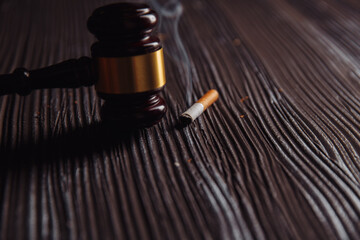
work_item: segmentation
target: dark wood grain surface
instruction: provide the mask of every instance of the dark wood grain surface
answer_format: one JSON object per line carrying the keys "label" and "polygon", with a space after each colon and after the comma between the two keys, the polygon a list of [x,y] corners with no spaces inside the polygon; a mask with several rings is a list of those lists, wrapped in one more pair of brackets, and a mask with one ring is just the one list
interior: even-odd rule
{"label": "dark wood grain surface", "polygon": [[[360,2],[356,0],[224,0],[218,1],[189,0],[170,4],[150,2],[162,16],[160,31],[165,46],[166,58],[167,87],[163,95],[170,107],[166,116],[156,127],[118,134],[99,123],[100,102],[93,88],[38,90],[25,97],[10,95],[0,97],[0,239],[320,239],[360,239]],[[95,40],[86,30],[86,20],[94,9],[111,1],[95,1],[1,0],[0,5],[0,73],[7,73],[22,65],[31,69],[56,63],[67,59],[90,55],[90,46]],[[182,128],[177,125],[178,116],[194,101],[211,88],[218,89],[221,98],[195,122],[187,127]]]}

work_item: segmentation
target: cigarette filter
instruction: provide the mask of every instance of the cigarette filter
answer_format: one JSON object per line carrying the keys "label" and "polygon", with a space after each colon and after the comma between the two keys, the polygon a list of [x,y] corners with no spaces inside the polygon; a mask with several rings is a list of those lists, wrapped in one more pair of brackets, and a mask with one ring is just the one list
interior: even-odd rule
{"label": "cigarette filter", "polygon": [[183,122],[189,123],[193,121],[198,117],[211,105],[218,99],[219,94],[216,90],[212,89],[211,89],[186,111],[185,111],[180,117]]}

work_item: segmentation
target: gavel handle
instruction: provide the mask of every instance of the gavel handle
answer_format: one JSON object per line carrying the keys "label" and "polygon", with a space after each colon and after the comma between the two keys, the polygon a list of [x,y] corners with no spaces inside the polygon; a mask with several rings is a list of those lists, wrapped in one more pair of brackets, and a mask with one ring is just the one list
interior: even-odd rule
{"label": "gavel handle", "polygon": [[30,71],[24,68],[18,68],[11,74],[0,75],[0,95],[17,93],[21,95],[27,95],[34,89],[57,88],[74,88],[84,86],[89,86],[94,84],[96,80],[96,74],[94,73],[93,62],[91,58],[87,57],[82,57],[78,59],[72,59],[47,67]]}

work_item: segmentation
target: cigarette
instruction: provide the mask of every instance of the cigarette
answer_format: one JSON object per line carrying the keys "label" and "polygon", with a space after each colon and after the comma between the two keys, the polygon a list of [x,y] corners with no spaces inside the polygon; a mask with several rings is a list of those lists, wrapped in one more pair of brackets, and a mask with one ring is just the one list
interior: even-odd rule
{"label": "cigarette", "polygon": [[192,122],[198,117],[210,106],[218,99],[219,95],[219,94],[216,90],[212,89],[211,89],[195,103],[186,111],[180,116],[182,122],[190,123]]}

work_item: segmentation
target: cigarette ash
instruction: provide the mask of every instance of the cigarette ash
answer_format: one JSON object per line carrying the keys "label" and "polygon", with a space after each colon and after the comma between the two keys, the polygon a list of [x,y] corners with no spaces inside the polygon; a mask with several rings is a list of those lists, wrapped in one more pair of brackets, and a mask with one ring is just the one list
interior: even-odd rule
{"label": "cigarette ash", "polygon": [[186,90],[185,92],[186,96],[186,103],[188,107],[191,105],[192,99],[193,85],[193,81],[191,73],[191,63],[186,49],[180,36],[179,29],[179,22],[183,13],[183,6],[179,0],[170,0],[166,1],[158,0],[150,0],[150,4],[152,5],[159,15],[159,30],[163,33],[159,35],[169,44],[174,46],[166,49],[166,54],[179,64],[180,68],[179,68],[185,78],[180,78]]}
{"label": "cigarette ash", "polygon": [[186,125],[190,124],[193,120],[191,116],[187,114],[183,114],[181,115],[180,116],[180,122],[185,125]]}

